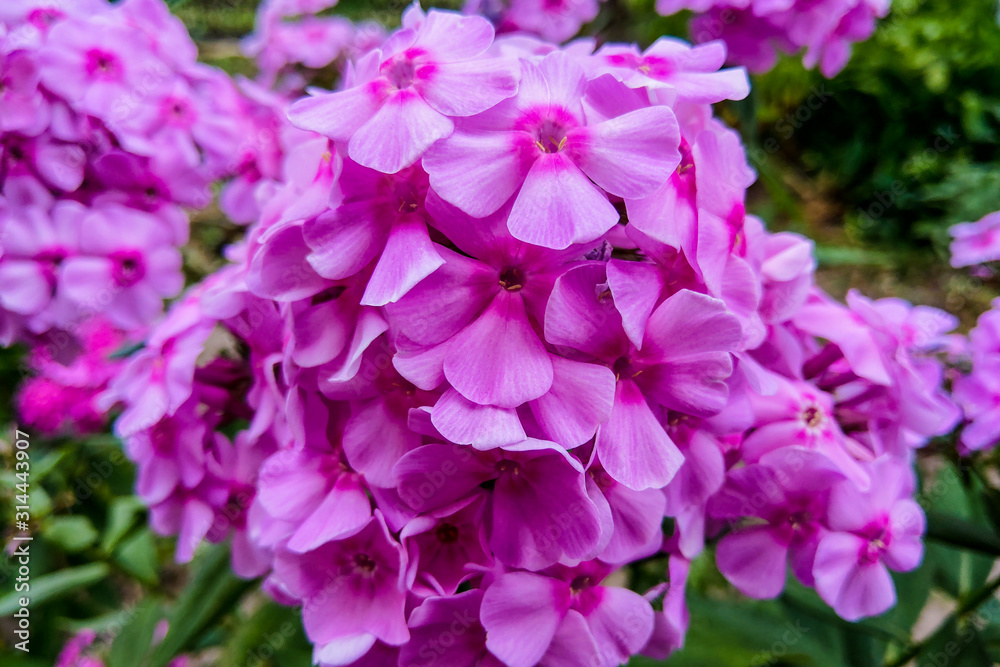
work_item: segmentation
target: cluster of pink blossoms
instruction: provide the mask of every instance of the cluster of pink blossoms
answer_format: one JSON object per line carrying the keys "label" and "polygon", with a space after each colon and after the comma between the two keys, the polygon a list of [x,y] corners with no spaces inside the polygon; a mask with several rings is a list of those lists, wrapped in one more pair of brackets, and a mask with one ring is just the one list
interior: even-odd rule
{"label": "cluster of pink blossoms", "polygon": [[564,42],[576,36],[584,25],[592,21],[598,16],[601,0],[466,0],[463,9],[464,13],[482,15],[489,19],[500,33],[513,32],[528,33],[556,43]]}
{"label": "cluster of pink blossoms", "polygon": [[[150,324],[161,312],[163,299],[176,296],[183,286],[180,248],[188,239],[188,219],[182,207],[205,207],[211,200],[210,184],[223,177],[235,176],[222,203],[238,199],[240,191],[266,177],[278,178],[281,162],[272,137],[259,142],[260,125],[283,117],[275,110],[269,120],[264,102],[242,94],[225,73],[196,62],[197,50],[181,22],[170,14],[162,0],[129,0],[112,5],[102,0],[68,3],[39,0],[17,0],[0,6],[0,283],[0,342],[31,341],[51,330],[69,330],[97,315],[120,330],[137,331]],[[255,219],[256,208],[248,213],[237,206],[233,218]]]}
{"label": "cluster of pink blossoms", "polygon": [[685,9],[696,13],[690,25],[691,36],[698,43],[721,39],[725,41],[731,62],[745,66],[756,73],[766,71],[774,66],[778,53],[795,54],[804,49],[803,63],[811,68],[817,65],[825,76],[832,77],[842,69],[849,60],[852,44],[868,39],[874,31],[877,19],[887,16],[891,0],[735,0],[656,0],[656,11],[663,15],[671,15]]}
{"label": "cluster of pink blossoms", "polygon": [[22,422],[46,435],[69,433],[76,436],[103,431],[107,421],[106,411],[99,405],[97,399],[120,370],[123,361],[115,356],[127,342],[125,334],[98,317],[86,321],[77,327],[73,335],[62,333],[50,336],[44,345],[38,345],[29,351],[25,360],[25,366],[31,373],[20,385],[16,398],[17,411]]}
{"label": "cluster of pink blossoms", "polygon": [[[744,209],[745,189],[755,180],[737,134],[712,117],[711,103],[748,94],[743,70],[718,70],[726,56],[719,47],[662,40],[644,53],[630,45],[577,43],[564,49],[521,36],[497,36],[484,18],[410,8],[400,29],[350,64],[340,89],[294,102],[288,116],[309,134],[286,153],[283,181],[256,188],[261,214],[227,268],[195,287],[173,307],[114,381],[103,402],[125,407],[116,429],[139,468],[138,492],[150,504],[156,530],[178,536],[178,558],[188,560],[199,541],[234,537],[234,569],[248,576],[267,572],[265,587],[279,601],[300,606],[319,665],[619,665],[638,652],[662,658],[682,645],[688,621],[683,592],[689,564],[712,541],[721,573],[748,596],[778,596],[789,569],[847,620],[879,614],[896,601],[890,571],[909,571],[921,561],[924,515],[914,500],[913,450],[956,427],[962,413],[941,389],[944,369],[938,355],[955,351],[954,318],[938,310],[850,294],[845,307],[815,287],[812,243],[794,233],[770,233]],[[663,585],[633,592],[608,577],[625,565],[657,555],[664,559]]]}
{"label": "cluster of pink blossoms", "polygon": [[385,30],[380,24],[369,22],[356,24],[342,17],[316,15],[337,4],[337,0],[265,0],[258,7],[254,32],[243,40],[243,50],[246,55],[255,59],[259,72],[258,82],[287,94],[300,94],[315,75],[332,66],[339,71],[349,59],[381,44],[385,37]]}
{"label": "cluster of pink blossoms", "polygon": [[[981,315],[977,325],[971,332],[964,356],[971,365],[971,371],[956,380],[953,391],[956,400],[962,408],[968,423],[962,432],[960,443],[967,453],[996,447],[1000,441],[1000,298],[992,302],[992,309]],[[979,221],[956,224],[949,230],[953,240],[951,244],[951,265],[956,268],[971,267],[973,273],[985,278],[995,276],[994,262],[1000,262],[1000,211],[987,215]]]}

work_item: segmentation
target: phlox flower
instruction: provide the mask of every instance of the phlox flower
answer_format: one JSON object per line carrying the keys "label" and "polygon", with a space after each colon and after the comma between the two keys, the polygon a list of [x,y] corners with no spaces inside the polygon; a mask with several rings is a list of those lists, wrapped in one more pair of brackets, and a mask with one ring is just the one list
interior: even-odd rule
{"label": "phlox flower", "polygon": [[705,417],[724,408],[729,393],[725,381],[732,372],[731,352],[736,350],[741,338],[740,325],[719,300],[686,289],[672,295],[653,310],[646,321],[640,347],[627,337],[612,289],[607,288],[609,271],[602,263],[595,262],[568,270],[556,283],[545,312],[545,339],[553,345],[572,348],[611,367],[616,377],[615,397],[610,419],[599,427],[596,443],[598,457],[605,469],[614,479],[635,490],[665,487],[684,460],[660,422],[659,414],[665,408]]}
{"label": "phlox flower", "polygon": [[636,46],[624,44],[605,44],[594,54],[605,63],[602,69],[607,69],[629,87],[646,87],[652,90],[664,89],[674,92],[679,100],[695,103],[715,103],[725,99],[739,100],[749,95],[749,82],[744,68],[720,69],[725,62],[726,50],[723,42],[713,42],[692,46],[682,40],[662,36],[641,54]]}
{"label": "phlox flower", "polygon": [[67,259],[62,270],[62,290],[67,298],[83,310],[101,311],[108,320],[125,330],[136,329],[151,321],[161,311],[164,298],[176,296],[183,286],[180,252],[172,245],[171,230],[157,218],[146,213],[114,204],[107,205],[80,212],[79,253]]}
{"label": "phlox flower", "polygon": [[421,447],[403,456],[395,467],[400,498],[416,511],[426,512],[484,492],[479,485],[491,483],[486,502],[486,522],[490,548],[498,559],[507,565],[537,570],[559,562],[573,564],[594,556],[602,534],[601,518],[587,491],[581,463],[556,444],[527,439],[518,446],[482,452],[449,444],[432,444]]}
{"label": "phlox flower", "polygon": [[529,667],[536,664],[598,664],[605,667],[621,664],[645,646],[653,632],[654,616],[651,605],[637,593],[622,588],[600,585],[612,569],[596,560],[571,568],[558,565],[545,573],[512,572],[501,575],[484,593],[481,613],[482,623],[487,632],[486,647],[509,667]]}
{"label": "phlox flower", "polygon": [[[548,41],[559,43],[574,37],[580,30],[582,26],[594,20],[599,13],[599,0],[509,0],[509,5],[496,20],[499,31],[523,31],[536,34]],[[467,13],[480,13],[475,5],[468,2],[463,10]]]}
{"label": "phlox flower", "polygon": [[948,230],[953,239],[951,246],[951,265],[956,268],[1000,260],[1000,212],[987,215],[976,223],[961,223],[953,226]]}
{"label": "phlox flower", "polygon": [[307,636],[317,645],[319,662],[332,662],[335,655],[340,661],[333,664],[348,664],[364,655],[379,640],[391,645],[404,644],[409,638],[404,612],[406,600],[406,554],[402,546],[393,539],[380,512],[376,511],[363,528],[352,537],[327,543],[317,549],[301,555],[280,551],[276,556],[273,578],[287,593],[300,600],[303,606],[302,614]]}
{"label": "phlox flower", "polygon": [[583,68],[565,53],[551,53],[537,65],[522,60],[522,76],[517,95],[482,114],[459,124],[454,134],[432,147],[423,160],[432,187],[442,198],[474,217],[483,217],[500,209],[508,199],[514,198],[507,225],[515,239],[559,250],[572,244],[595,241],[618,222],[620,215],[604,193],[629,198],[643,198],[662,184],[679,162],[677,121],[667,106],[645,106],[611,118],[590,119],[584,105],[588,82]]}
{"label": "phlox flower", "polygon": [[850,621],[883,613],[895,603],[895,588],[888,569],[904,572],[916,568],[922,560],[925,519],[922,509],[912,498],[915,480],[906,460],[882,458],[871,464],[871,476],[880,482],[867,492],[860,492],[848,482],[837,483],[831,491],[827,520],[830,531],[821,538],[816,549],[814,572],[817,593],[842,617]]}
{"label": "phlox flower", "polygon": [[397,300],[418,283],[436,270],[444,261],[435,250],[427,233],[424,199],[427,191],[427,176],[417,166],[389,175],[361,167],[346,160],[338,183],[344,199],[333,209],[304,223],[303,235],[311,250],[308,261],[320,275],[333,280],[344,279],[356,274],[376,258],[377,262],[361,300],[362,305],[379,306]]}
{"label": "phlox flower", "polygon": [[972,372],[955,380],[954,398],[962,409],[967,422],[961,432],[961,446],[973,451],[988,449],[1000,444],[1000,309],[1000,301],[995,301],[993,309],[981,315],[976,326],[970,333],[972,361]]}
{"label": "phlox flower", "polygon": [[[715,518],[729,520],[735,529],[720,540],[716,550],[716,560],[720,571],[742,593],[755,598],[774,598],[784,589],[788,563],[797,578],[806,585],[813,585],[813,570],[817,546],[826,531],[825,522],[832,487],[845,477],[827,458],[812,452],[778,450],[763,457],[760,463],[731,471],[722,490],[709,500],[708,511]],[[742,527],[739,522],[745,517],[763,518],[763,523],[751,522]]]}
{"label": "phlox flower", "polygon": [[405,29],[393,35],[382,47],[359,60],[355,68],[351,88],[299,101],[290,108],[289,116],[296,126],[318,132],[347,145],[347,153],[357,164],[386,173],[393,173],[413,164],[436,140],[449,136],[455,127],[451,118],[475,115],[517,92],[518,66],[513,60],[481,57],[493,42],[493,29],[485,19],[431,10],[418,29]]}
{"label": "phlox flower", "polygon": [[[429,659],[440,660],[443,664],[466,665],[476,665],[480,667],[502,667],[504,663],[486,649],[486,632],[480,620],[480,612],[483,596],[482,589],[474,589],[453,595],[428,598],[411,613],[409,620],[411,639],[401,650],[399,658],[399,667],[416,667],[427,664]],[[454,642],[442,642],[441,638],[447,633],[456,634],[456,619],[462,631]]]}

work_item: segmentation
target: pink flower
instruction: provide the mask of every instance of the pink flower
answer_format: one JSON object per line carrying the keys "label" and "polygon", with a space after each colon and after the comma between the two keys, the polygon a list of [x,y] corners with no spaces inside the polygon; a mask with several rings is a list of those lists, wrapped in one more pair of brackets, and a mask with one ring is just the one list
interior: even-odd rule
{"label": "pink flower", "polygon": [[454,135],[430,149],[423,163],[430,176],[431,186],[442,198],[476,218],[494,213],[513,197],[508,227],[516,239],[557,250],[575,243],[593,242],[617,223],[620,215],[604,193],[629,198],[643,198],[660,186],[679,163],[677,122],[670,108],[662,106],[647,106],[607,119],[585,111],[586,75],[578,63],[564,53],[547,55],[538,66],[522,60],[522,80],[516,96],[477,117],[459,125]]}
{"label": "pink flower", "polygon": [[538,663],[549,664],[547,658],[556,664],[556,656],[567,664],[588,664],[591,660],[603,667],[621,664],[645,646],[653,632],[654,615],[649,603],[636,593],[622,588],[600,585],[612,568],[593,560],[573,568],[557,567],[545,574],[513,572],[502,575],[484,592],[481,615],[483,625],[487,632],[486,648],[510,667],[529,667]]}
{"label": "pink flower", "polygon": [[361,301],[362,305],[380,306],[397,300],[444,263],[431,242],[426,227],[427,213],[423,210],[427,187],[426,175],[417,166],[388,176],[346,161],[339,182],[343,198],[333,209],[304,223],[303,235],[311,250],[308,260],[318,274],[333,280],[344,279],[356,274],[377,258],[375,266]]}
{"label": "pink flower", "polygon": [[850,621],[880,614],[895,604],[895,589],[888,570],[909,571],[919,566],[923,555],[922,537],[925,526],[924,512],[912,498],[914,483],[913,474],[907,462],[886,458],[872,462],[872,477],[880,481],[868,493],[860,493],[847,482],[836,485],[831,492],[828,519],[830,531],[820,540],[816,550],[814,573],[817,592],[840,616]]}
{"label": "pink flower", "polygon": [[663,89],[676,92],[678,99],[695,103],[715,103],[725,99],[739,100],[749,95],[749,82],[744,68],[720,69],[726,60],[726,46],[720,42],[711,42],[693,47],[679,39],[662,37],[642,53],[632,45],[609,44],[602,47],[594,54],[606,63],[605,68],[630,87],[647,87],[653,90]]}
{"label": "pink flower", "polygon": [[608,365],[616,375],[615,403],[609,420],[600,426],[596,443],[598,456],[609,476],[635,490],[664,487],[684,460],[659,421],[664,408],[695,415],[711,415],[724,408],[729,392],[725,381],[732,371],[731,352],[737,348],[741,337],[739,324],[718,300],[687,290],[671,295],[644,320],[641,347],[628,339],[622,324],[622,306],[617,306],[613,288],[607,288],[611,267],[596,262],[571,269],[558,279],[545,311],[545,339],[553,345],[571,348]]}
{"label": "pink flower", "polygon": [[300,101],[291,108],[290,117],[296,126],[318,132],[347,145],[347,153],[356,163],[385,173],[394,173],[414,163],[434,142],[451,134],[454,128],[452,117],[470,116],[483,111],[517,92],[517,63],[508,60],[482,57],[493,41],[493,29],[485,19],[432,10],[418,29],[405,29],[395,34],[379,49],[357,62],[352,88]]}
{"label": "pink flower", "polygon": [[1000,301],[994,301],[994,308],[981,315],[976,326],[970,333],[973,368],[971,373],[956,380],[954,388],[954,398],[963,410],[966,423],[961,433],[961,446],[973,451],[988,449],[1000,444],[1000,308]]}
{"label": "pink flower", "polygon": [[[302,601],[304,623],[307,635],[316,644],[325,646],[322,652],[324,659],[331,662],[332,654],[362,656],[378,640],[396,646],[406,643],[409,635],[404,615],[406,596],[406,552],[391,536],[380,512],[376,512],[360,532],[346,539],[330,542],[303,555],[281,552],[276,556],[274,577],[287,592]],[[339,664],[351,663],[352,659],[343,659]]]}
{"label": "pink flower", "polygon": [[[592,21],[597,17],[599,10],[599,0],[510,0],[508,9],[497,20],[499,31],[523,31],[539,35],[544,39],[553,42],[563,42],[572,38],[578,33],[583,25]],[[465,8],[466,13],[474,12],[476,8],[468,3]]]}
{"label": "pink flower", "polygon": [[125,330],[136,329],[150,322],[162,309],[163,299],[177,295],[183,286],[180,254],[172,244],[171,230],[155,217],[145,213],[114,204],[108,204],[82,213],[78,254],[67,259],[62,269],[60,288],[67,298],[83,311],[101,312],[113,323]]}
{"label": "pink flower", "polygon": [[813,453],[777,451],[763,457],[760,463],[730,472],[724,488],[709,501],[709,513],[714,517],[735,522],[744,517],[755,517],[764,520],[735,530],[720,541],[717,547],[716,558],[719,569],[742,593],[755,598],[774,598],[784,589],[789,559],[794,574],[806,585],[813,585],[813,567],[817,548],[826,530],[824,525],[831,487],[844,477],[825,457]]}
{"label": "pink flower", "polygon": [[952,226],[949,231],[953,239],[951,246],[951,264],[956,268],[1000,260],[1000,212],[987,215],[979,221],[974,223],[963,223]]}
{"label": "pink flower", "polygon": [[492,489],[487,498],[490,547],[498,559],[507,565],[538,570],[558,562],[575,564],[595,555],[602,531],[597,509],[586,490],[582,467],[577,460],[553,443],[527,440],[519,446],[482,453],[454,445],[438,444],[426,445],[403,456],[395,467],[400,497],[416,511],[426,512],[481,493],[480,484],[492,481]]}

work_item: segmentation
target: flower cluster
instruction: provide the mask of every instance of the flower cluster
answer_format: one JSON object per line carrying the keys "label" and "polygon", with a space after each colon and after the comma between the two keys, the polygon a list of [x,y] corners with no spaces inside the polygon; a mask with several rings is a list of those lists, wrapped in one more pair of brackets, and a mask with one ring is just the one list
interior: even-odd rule
{"label": "flower cluster", "polygon": [[181,206],[202,207],[211,202],[210,183],[238,169],[233,160],[244,137],[243,102],[234,84],[223,72],[196,63],[196,48],[179,20],[171,16],[162,0],[130,0],[111,5],[103,0],[56,4],[31,0],[4,4],[0,11],[0,283],[0,341],[29,340],[52,329],[67,330],[98,314],[118,329],[132,332],[150,324],[161,311],[163,299],[178,295],[183,285],[179,247],[188,240],[188,220]]}
{"label": "flower cluster", "polygon": [[258,82],[265,87],[273,88],[287,94],[300,93],[327,69],[334,65],[338,73],[349,58],[376,47],[384,40],[385,32],[381,25],[373,22],[356,24],[342,17],[316,15],[336,4],[338,0],[266,0],[258,6],[254,32],[242,40],[245,55],[255,59],[259,72]]}
{"label": "flower cluster", "polygon": [[576,36],[584,25],[592,21],[598,16],[601,0],[466,0],[463,9],[464,13],[483,15],[491,21],[499,32],[521,32],[536,35],[551,42],[559,43],[564,42]]}
{"label": "flower cluster", "polygon": [[189,562],[196,546],[204,539],[215,541],[233,537],[233,568],[240,576],[258,576],[269,562],[247,539],[248,512],[255,495],[255,484],[261,463],[277,446],[277,437],[287,441],[278,407],[278,387],[273,367],[280,359],[282,336],[280,319],[276,305],[248,295],[240,268],[235,264],[193,288],[172,306],[168,314],[152,329],[143,349],[134,354],[98,400],[106,410],[117,403],[125,407],[114,428],[125,443],[126,453],[138,466],[137,493],[149,506],[151,527],[163,535],[178,535],[177,561]]}
{"label": "flower cluster", "polygon": [[74,336],[64,335],[50,337],[46,344],[37,346],[28,353],[24,366],[32,374],[20,385],[16,399],[17,410],[22,422],[47,435],[69,433],[77,436],[102,431],[106,422],[106,412],[98,405],[97,398],[121,369],[122,361],[114,357],[127,342],[125,335],[100,318],[94,318],[79,325]]}
{"label": "flower cluster", "polygon": [[656,0],[656,10],[663,15],[670,15],[686,9],[697,12],[690,25],[691,36],[698,43],[721,39],[725,41],[732,62],[748,67],[753,72],[763,72],[774,66],[778,53],[794,54],[804,49],[803,63],[811,68],[817,65],[825,76],[832,77],[844,67],[849,59],[852,44],[869,38],[874,31],[877,19],[885,17],[890,9],[890,0],[791,0],[780,2],[765,0]]}
{"label": "flower cluster", "polygon": [[[645,52],[628,45],[556,47],[519,36],[497,36],[484,18],[411,8],[400,30],[350,63],[341,89],[294,102],[288,116],[306,134],[286,153],[282,181],[259,190],[260,213],[228,267],[188,293],[153,330],[144,349],[132,357],[103,400],[125,405],[116,429],[139,468],[139,487],[159,532],[179,534],[178,556],[186,561],[199,541],[234,534],[234,563],[243,575],[268,571],[265,587],[278,601],[300,605],[318,665],[619,665],[638,653],[662,657],[681,647],[688,620],[683,593],[690,561],[713,542],[719,569],[738,589],[757,598],[779,595],[789,569],[847,620],[881,613],[896,599],[889,571],[914,569],[922,557],[923,514],[914,501],[913,451],[960,421],[959,410],[941,388],[955,319],[938,310],[851,293],[843,306],[813,285],[813,244],[794,233],[771,233],[744,209],[745,189],[755,180],[737,134],[712,117],[711,103],[747,95],[745,71],[721,70],[723,47],[662,39]],[[614,584],[612,572],[650,556],[662,559],[663,584],[641,594]]]}

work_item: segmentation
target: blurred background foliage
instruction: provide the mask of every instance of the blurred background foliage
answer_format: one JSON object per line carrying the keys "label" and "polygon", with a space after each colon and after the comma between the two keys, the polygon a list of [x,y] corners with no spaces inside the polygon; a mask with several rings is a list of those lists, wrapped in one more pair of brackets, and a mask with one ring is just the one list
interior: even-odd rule
{"label": "blurred background foliage", "polygon": [[[947,264],[947,227],[1000,209],[1000,32],[996,0],[895,0],[892,12],[869,41],[857,46],[849,66],[833,80],[803,69],[798,59],[785,57],[773,71],[753,77],[753,97],[718,109],[723,118],[742,132],[759,179],[751,192],[750,209],[774,228],[797,230],[816,240],[821,266],[818,279],[836,296],[855,286],[874,296],[899,296],[959,313],[967,327],[1000,291],[997,276],[950,270]],[[65,640],[81,628],[95,628],[109,650],[108,667],[163,667],[178,653],[195,653],[194,665],[301,667],[312,662],[296,609],[280,607],[259,591],[259,582],[243,582],[231,575],[225,545],[201,549],[193,565],[175,565],[172,540],[159,538],[148,528],[145,510],[131,493],[134,472],[113,437],[103,436],[80,441],[32,439],[32,653],[12,650],[15,565],[6,555],[0,565],[0,665],[51,666]],[[901,603],[886,615],[854,625],[840,620],[811,592],[791,581],[782,598],[756,602],[739,596],[716,571],[711,548],[693,563],[688,598],[692,621],[686,648],[668,661],[672,667],[943,667],[982,667],[1000,663],[1000,602],[994,597],[1000,544],[1000,495],[993,456],[971,462],[951,460],[944,442],[921,451],[921,504],[931,513],[927,556],[921,568],[896,578]],[[199,43],[203,59],[234,73],[253,76],[253,64],[240,55],[237,39],[252,30],[256,0],[176,0],[169,2]],[[608,0],[589,31],[647,45],[662,34],[685,35],[687,16],[658,17],[650,0]],[[11,532],[15,501],[12,396],[22,374],[21,349],[0,350],[0,515],[5,536]],[[196,216],[186,262],[192,280],[216,267],[218,251],[234,231],[212,211]],[[401,0],[344,0],[332,11],[356,20],[375,19],[394,26],[407,3]],[[665,562],[653,559],[627,573],[637,591],[662,580]],[[459,1],[431,3],[456,9]],[[637,658],[640,667],[659,663]]]}

